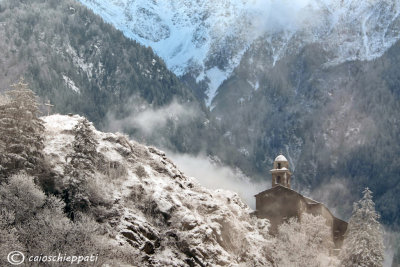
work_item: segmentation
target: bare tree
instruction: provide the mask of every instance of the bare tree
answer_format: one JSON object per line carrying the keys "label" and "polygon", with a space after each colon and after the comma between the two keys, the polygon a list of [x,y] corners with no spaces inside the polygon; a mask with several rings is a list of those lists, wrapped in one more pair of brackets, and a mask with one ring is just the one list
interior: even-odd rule
{"label": "bare tree", "polygon": [[329,257],[329,253],[333,246],[332,236],[329,228],[325,223],[325,219],[321,216],[315,216],[305,213],[299,222],[297,218],[293,218],[279,226],[278,234],[273,245],[273,255],[275,266],[308,266],[312,267],[327,266],[333,266],[332,261]]}

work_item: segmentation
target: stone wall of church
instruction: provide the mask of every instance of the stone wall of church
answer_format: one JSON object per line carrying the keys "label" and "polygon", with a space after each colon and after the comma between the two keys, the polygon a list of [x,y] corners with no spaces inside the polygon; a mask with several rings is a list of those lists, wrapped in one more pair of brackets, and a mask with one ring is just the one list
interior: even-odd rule
{"label": "stone wall of church", "polygon": [[290,189],[278,186],[265,191],[256,196],[256,215],[260,218],[267,218],[271,224],[270,232],[272,235],[276,234],[279,226],[281,224],[288,219],[292,217],[301,218],[301,215],[306,212],[315,215],[315,216],[320,215],[326,219],[326,223],[332,230],[332,239],[334,242],[336,248],[340,248],[342,244],[345,233],[347,229],[347,223],[334,217],[330,211],[321,203],[316,202],[310,199],[306,198],[300,194]]}
{"label": "stone wall of church", "polygon": [[278,188],[278,190],[273,191],[267,194],[258,196],[256,199],[256,206],[257,216],[260,218],[266,218],[270,220],[271,224],[271,228],[270,230],[272,234],[277,233],[278,226],[283,222],[289,218],[294,216],[300,218],[301,213],[307,211],[307,206],[304,200],[296,194],[293,194],[285,190],[279,190],[282,188]]}

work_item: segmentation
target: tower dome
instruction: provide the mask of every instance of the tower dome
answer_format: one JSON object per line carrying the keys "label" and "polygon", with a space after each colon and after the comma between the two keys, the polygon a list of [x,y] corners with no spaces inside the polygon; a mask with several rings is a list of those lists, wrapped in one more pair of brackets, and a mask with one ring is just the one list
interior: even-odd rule
{"label": "tower dome", "polygon": [[275,158],[273,165],[273,169],[270,171],[272,176],[272,187],[279,185],[289,188],[290,188],[291,173],[289,169],[289,163],[285,156],[281,154]]}
{"label": "tower dome", "polygon": [[288,162],[288,161],[285,156],[284,156],[282,154],[278,155],[275,159],[276,163],[277,162],[279,161],[280,162]]}

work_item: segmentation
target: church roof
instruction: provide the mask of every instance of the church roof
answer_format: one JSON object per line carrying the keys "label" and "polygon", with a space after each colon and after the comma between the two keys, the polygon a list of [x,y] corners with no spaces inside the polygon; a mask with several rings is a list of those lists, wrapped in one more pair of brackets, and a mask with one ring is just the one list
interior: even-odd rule
{"label": "church roof", "polygon": [[310,198],[305,196],[298,192],[290,188],[283,186],[279,184],[271,188],[265,190],[255,195],[255,197],[260,196],[258,195],[264,194],[271,191],[276,191],[283,190],[288,191],[291,193],[298,195],[302,198],[304,199],[307,204],[320,204],[324,205],[324,204],[314,200]]}
{"label": "church roof", "polygon": [[279,155],[275,158],[275,161],[286,162],[288,161],[285,156],[284,156],[281,154]]}
{"label": "church roof", "polygon": [[283,189],[291,192],[302,196],[302,195],[294,190],[287,187],[283,186],[279,184],[277,184],[277,185],[271,188],[265,190],[253,196],[255,196],[256,197],[263,194],[268,192],[270,191],[281,190]]}

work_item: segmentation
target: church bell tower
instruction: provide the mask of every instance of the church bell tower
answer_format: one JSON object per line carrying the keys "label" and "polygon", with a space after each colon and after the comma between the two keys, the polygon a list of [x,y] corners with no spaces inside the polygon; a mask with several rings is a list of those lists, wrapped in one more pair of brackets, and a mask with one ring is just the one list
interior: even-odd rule
{"label": "church bell tower", "polygon": [[291,174],[289,170],[289,163],[287,159],[282,155],[280,153],[275,159],[273,164],[273,168],[274,169],[270,170],[272,177],[272,187],[279,185],[289,188],[291,188],[290,184]]}

